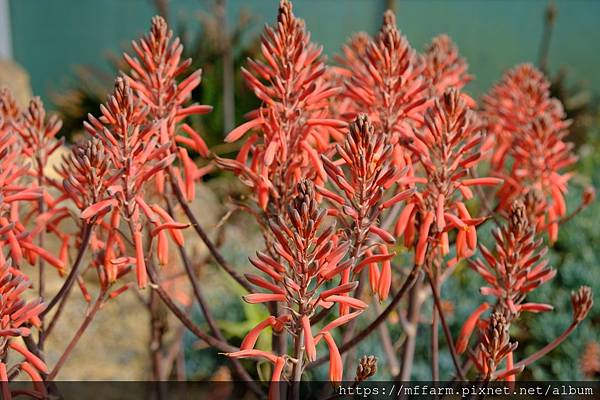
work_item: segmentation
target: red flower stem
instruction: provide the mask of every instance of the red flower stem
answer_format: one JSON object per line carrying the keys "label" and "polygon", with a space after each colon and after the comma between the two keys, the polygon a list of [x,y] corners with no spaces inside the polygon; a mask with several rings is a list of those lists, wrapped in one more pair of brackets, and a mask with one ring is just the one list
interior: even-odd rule
{"label": "red flower stem", "polygon": [[[42,257],[38,257],[38,290],[39,296],[43,302],[45,298],[45,263]],[[44,340],[45,336],[44,331],[44,317],[40,316],[40,326],[38,340],[38,346],[40,350],[43,350]],[[43,163],[38,155],[37,161],[38,167],[38,186],[43,187]],[[43,196],[41,196],[38,203],[38,215],[43,214],[46,210],[45,201]],[[39,235],[38,242],[39,247],[43,249],[44,245],[45,229],[42,229]]]}
{"label": "red flower stem", "polygon": [[239,349],[213,337],[200,329],[185,314],[185,312],[180,309],[158,280],[157,273],[152,262],[148,262],[147,266],[150,279],[152,283],[152,289],[156,291],[165,304],[182,323],[194,334],[200,339],[204,341],[211,346],[222,352],[232,352],[239,351]]}
{"label": "red flower stem", "polygon": [[91,237],[93,220],[92,222],[84,224],[83,231],[82,240],[74,263],[68,276],[58,292],[50,301],[44,311],[39,314],[41,319],[52,310],[63,296],[68,295],[69,291],[76,280],[79,270],[81,264],[87,249]]}
{"label": "red flower stem", "polygon": [[[550,343],[544,347],[528,357],[520,361],[513,366],[512,370],[521,370],[526,367],[543,357],[548,353],[555,349],[558,346],[573,332],[578,325],[579,322],[573,321],[565,331],[559,336]],[[509,372],[505,370],[500,371],[496,371],[493,375],[493,379],[500,375],[507,372]]]}
{"label": "red flower stem", "polygon": [[251,293],[252,292],[252,288],[249,283],[244,280],[229,264],[223,257],[217,248],[208,236],[199,223],[184,197],[176,181],[172,168],[168,168],[171,186],[176,197],[184,212],[190,221],[194,229],[200,238],[205,244],[215,260],[227,273],[247,291]]}
{"label": "red flower stem", "polygon": [[409,381],[411,376],[416,345],[416,341],[419,325],[419,321],[421,314],[421,309],[425,299],[421,296],[422,290],[422,282],[420,279],[414,286],[410,292],[410,295],[408,299],[409,325],[411,330],[407,332],[407,338],[403,346],[403,357],[401,366],[400,377],[400,381]]}
{"label": "red flower stem", "polygon": [[[161,299],[167,307],[182,324],[200,339],[204,341],[209,345],[220,351],[227,353],[239,351],[239,348],[233,346],[223,340],[218,339],[204,332],[192,321],[187,317],[185,312],[181,310],[159,282],[158,275],[151,259],[146,264],[148,271],[149,277],[152,284],[151,288],[156,291]],[[264,394],[258,385],[252,379],[244,368],[238,369],[234,363],[236,370],[240,377],[255,394],[262,398]]]}
{"label": "red flower stem", "polygon": [[[419,265],[414,265],[410,273],[401,288],[381,314],[369,325],[340,347],[339,346],[340,355],[351,349],[367,337],[382,323],[386,320],[389,315],[395,308],[397,304],[414,284],[419,276],[419,273],[421,269]],[[307,368],[315,367],[327,362],[328,357],[321,357],[307,366]]]}
{"label": "red flower stem", "polygon": [[439,331],[438,333],[439,325],[437,315],[434,308],[432,311],[432,319],[431,330],[432,328],[431,337],[431,350],[432,354],[431,357],[432,379],[433,383],[439,381]]}
{"label": "red flower stem", "polygon": [[160,301],[154,291],[151,290],[147,306],[150,316],[149,320],[150,330],[150,339],[149,344],[150,352],[150,356],[152,363],[152,377],[154,381],[161,381],[165,375],[163,365],[163,359],[162,354],[164,343],[163,337],[166,329],[164,320],[159,309]]}
{"label": "red flower stem", "polygon": [[461,381],[465,381],[466,379],[462,371],[456,350],[454,344],[450,330],[446,322],[442,307],[440,298],[438,290],[432,279],[431,275],[429,275],[429,280],[432,293],[434,300],[436,310],[437,309],[440,320],[449,349],[456,372]]}
{"label": "red flower stem", "polygon": [[291,400],[300,400],[300,383],[302,378],[302,374],[304,369],[303,361],[304,353],[304,337],[303,330],[300,325],[296,331],[296,335],[294,339],[294,358],[296,359],[296,363],[293,365],[292,374],[292,380],[291,385],[292,395]]}
{"label": "red flower stem", "polygon": [[89,326],[89,325],[104,302],[106,294],[106,290],[102,288],[92,307],[87,312],[85,318],[77,330],[53,369],[48,376],[48,380],[51,381],[55,378],[77,344],[83,334]]}
{"label": "red flower stem", "polygon": [[51,320],[50,321],[47,325],[43,332],[43,337],[45,338],[49,336],[53,329],[56,324],[57,321],[62,314],[62,310],[63,311],[69,297],[70,292],[69,294],[68,292],[65,296],[63,296],[58,307],[53,315]]}
{"label": "red flower stem", "polygon": [[[195,272],[190,262],[188,255],[183,246],[177,246],[178,251],[185,270],[192,287],[194,295],[200,307],[208,325],[210,328],[213,335],[220,340],[225,340],[209,307],[201,287],[199,283]],[[174,216],[171,202],[165,195],[165,200],[169,214]]]}

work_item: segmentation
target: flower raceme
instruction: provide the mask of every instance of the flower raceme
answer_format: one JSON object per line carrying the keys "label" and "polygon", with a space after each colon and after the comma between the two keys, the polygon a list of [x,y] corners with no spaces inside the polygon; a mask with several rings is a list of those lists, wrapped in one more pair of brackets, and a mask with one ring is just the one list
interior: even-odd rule
{"label": "flower raceme", "polygon": [[[342,283],[347,283],[351,278],[351,274],[359,275],[363,268],[368,267],[371,287],[381,300],[385,300],[389,293],[391,282],[391,259],[395,254],[388,252],[387,246],[396,242],[393,235],[379,226],[380,217],[385,210],[411,197],[415,189],[409,188],[387,199],[384,195],[386,190],[406,177],[407,167],[399,171],[393,164],[393,146],[385,140],[384,136],[375,131],[367,116],[362,113],[350,126],[349,133],[346,137],[344,143],[335,146],[335,154],[340,158],[335,161],[324,155],[321,156],[325,171],[336,192],[331,191],[321,185],[316,187],[317,192],[331,203],[328,213],[336,218],[342,228],[344,242],[350,243],[350,268],[346,269],[342,275]],[[382,270],[377,266],[380,262]]]}
{"label": "flower raceme", "polygon": [[[340,87],[340,91],[336,96],[331,98],[330,107],[332,114],[340,119],[347,120],[351,120],[361,112],[353,98],[349,94],[349,90],[344,83],[346,80],[350,79],[357,69],[366,68],[363,60],[366,55],[366,50],[372,40],[370,36],[364,32],[359,32],[351,37],[342,47],[342,55],[336,56],[336,60],[339,66],[333,66],[329,69],[327,79],[335,86]],[[362,76],[367,76],[369,71],[363,71]]]}
{"label": "flower raceme", "polygon": [[[290,314],[285,314],[278,317],[271,316],[251,330],[242,343],[240,352],[230,353],[230,357],[246,357],[261,356],[270,360],[277,365],[280,359],[270,353],[253,349],[261,331],[270,326],[277,332],[288,330],[305,350],[306,358],[310,361],[316,360],[316,345],[323,338],[330,351],[330,380],[341,381],[343,369],[339,352],[330,332],[358,316],[368,306],[362,301],[347,295],[356,288],[358,282],[345,282],[327,289],[326,285],[330,284],[352,265],[347,262],[342,262],[348,250],[348,245],[340,241],[334,226],[330,225],[323,229],[327,211],[318,207],[315,190],[311,181],[306,180],[298,183],[297,194],[288,208],[286,218],[282,216],[274,217],[270,222],[269,227],[277,241],[273,247],[283,262],[263,252],[258,252],[256,257],[250,260],[255,267],[265,274],[265,278],[253,275],[247,275],[247,279],[254,285],[266,291],[248,294],[244,298],[247,303],[281,302],[290,310]],[[319,309],[330,308],[336,304],[340,306],[347,306],[352,312],[338,317],[314,334],[310,319]],[[303,352],[299,353],[295,361],[295,368],[303,368]],[[280,376],[273,376],[273,380],[279,380]]]}
{"label": "flower raceme", "polygon": [[522,129],[526,128],[533,122],[543,116],[548,116],[552,131],[561,131],[568,127],[569,122],[565,120],[565,114],[562,106],[559,101],[550,95],[550,83],[541,72],[531,64],[521,64],[506,72],[499,83],[493,87],[489,93],[483,97],[483,107],[482,111],[489,134],[489,139],[494,141],[494,152],[492,156],[492,167],[499,172],[503,168],[514,142],[522,135]]}
{"label": "flower raceme", "polygon": [[497,301],[496,309],[509,317],[509,321],[524,311],[539,312],[552,310],[552,306],[546,304],[530,303],[522,303],[528,294],[554,277],[557,272],[548,266],[548,261],[543,258],[548,248],[543,247],[542,240],[535,237],[535,230],[529,221],[526,212],[525,205],[521,202],[515,202],[512,207],[507,225],[497,229],[493,233],[496,243],[496,256],[483,245],[479,246],[485,262],[479,259],[470,262],[472,269],[479,273],[489,286],[481,287],[481,293],[488,296],[493,296]]}
{"label": "flower raceme", "polygon": [[118,231],[121,217],[127,222],[136,254],[128,261],[135,261],[136,272],[139,287],[145,287],[147,280],[145,258],[146,250],[143,241],[143,229],[147,222],[154,227],[151,233],[152,237],[166,230],[179,245],[183,245],[183,237],[179,231],[188,225],[176,223],[170,215],[157,204],[147,205],[144,194],[144,188],[149,180],[159,172],[167,168],[174,161],[175,155],[169,152],[170,143],[160,144],[156,125],[147,123],[149,111],[135,95],[127,80],[118,78],[115,89],[106,106],[101,107],[102,115],[100,119],[90,116],[90,122],[85,124],[86,130],[101,143],[114,169],[109,178],[109,185],[103,199],[82,209],[81,216],[85,221],[101,223],[103,217],[112,212],[109,225],[113,231]]}
{"label": "flower raceme", "polygon": [[456,347],[459,353],[466,351],[471,334],[479,324],[481,333],[481,340],[471,358],[482,376],[487,379],[491,378],[502,361],[506,359],[507,373],[495,378],[514,380],[514,375],[520,370],[513,370],[513,353],[517,346],[517,343],[509,343],[510,337],[508,330],[512,322],[518,318],[522,312],[548,312],[554,308],[548,304],[525,302],[528,294],[553,278],[557,272],[548,266],[548,261],[544,258],[547,248],[543,247],[542,239],[536,237],[535,227],[529,221],[525,205],[517,200],[511,208],[507,224],[492,232],[495,239],[495,254],[482,245],[479,246],[485,263],[479,259],[470,261],[470,266],[489,284],[480,290],[483,295],[495,297],[494,311],[489,319],[480,317],[489,307],[488,303],[483,303],[466,321],[457,342]]}
{"label": "flower raceme", "polygon": [[[442,34],[434,38],[422,56],[421,55],[424,66],[423,74],[428,81],[430,93],[431,97],[438,97],[443,95],[445,91],[451,88],[462,90],[465,85],[474,78],[467,73],[468,65],[464,58],[461,57],[455,44],[447,35]],[[472,108],[475,104],[475,102],[463,93],[465,99]]]}
{"label": "flower raceme", "polygon": [[16,101],[8,88],[2,88],[0,91],[0,114],[2,117],[2,122],[0,125],[0,129],[4,130],[9,128],[15,122],[19,119],[21,115],[21,111],[17,105]]}
{"label": "flower raceme", "polygon": [[[101,141],[95,137],[80,144],[75,145],[67,156],[63,156],[63,161],[57,171],[63,178],[63,194],[72,201],[80,211],[106,200],[109,188],[120,178]],[[112,212],[106,214],[107,218],[96,218],[97,223],[92,235],[91,248],[94,254],[92,258],[92,264],[103,267],[95,269],[100,275],[100,283],[107,286],[129,271],[129,264],[123,261],[128,260],[125,241],[116,229],[120,222],[120,212],[118,208],[114,208]],[[84,226],[79,224],[79,237],[83,236]],[[80,284],[86,298],[88,298],[82,285]]]}
{"label": "flower raceme", "polygon": [[[550,84],[541,72],[529,64],[522,64],[507,72],[500,83],[496,85],[484,99],[483,115],[486,119],[490,137],[496,141],[491,165],[506,181],[498,193],[501,211],[508,212],[513,201],[520,199],[526,202],[530,219],[535,222],[538,231],[547,230],[551,242],[556,241],[560,219],[565,216],[567,209],[564,197],[571,177],[571,173],[564,173],[564,169],[573,165],[577,159],[572,150],[574,146],[563,140],[568,133],[569,121],[565,119],[565,113],[560,102],[550,96]],[[510,158],[513,164],[508,168],[503,167]]]}
{"label": "flower raceme", "polygon": [[[35,238],[49,232],[56,236],[61,242],[62,251],[59,256],[61,266],[54,262],[50,263],[62,273],[68,255],[67,250],[70,238],[68,234],[62,231],[59,226],[60,222],[68,217],[68,210],[64,203],[64,197],[60,196],[60,183],[48,177],[47,165],[50,158],[64,143],[63,139],[57,139],[56,137],[62,125],[61,121],[54,115],[47,117],[42,101],[36,97],[30,101],[28,108],[23,111],[19,119],[13,121],[12,126],[20,137],[22,157],[30,166],[28,174],[39,188],[41,195],[39,201],[27,204],[32,209],[21,220],[27,226],[31,218],[35,218],[33,222],[34,227],[30,232],[31,237]],[[55,187],[59,187],[59,194],[55,196]]]}
{"label": "flower raceme", "polygon": [[[65,263],[46,250],[34,244],[34,237],[24,224],[20,217],[20,205],[27,203],[34,209],[38,208],[37,204],[43,197],[43,192],[36,183],[30,181],[30,166],[21,164],[23,158],[22,145],[14,126],[22,118],[7,115],[11,122],[5,123],[5,115],[0,115],[0,166],[0,247],[8,246],[10,258],[15,266],[20,266],[24,260],[33,265],[39,256],[62,272]],[[33,231],[39,231],[45,220],[37,221]],[[11,110],[6,106],[1,106],[0,110]],[[8,99],[7,94],[1,98],[3,102]],[[0,261],[6,257],[0,251]]]}
{"label": "flower raceme", "polygon": [[480,178],[469,178],[469,171],[473,169],[482,158],[482,153],[478,150],[483,138],[474,111],[470,109],[459,91],[450,88],[441,98],[435,100],[433,106],[425,113],[423,130],[415,130],[414,139],[406,145],[412,152],[423,172],[418,182],[423,186],[408,203],[399,216],[395,229],[396,236],[404,235],[406,245],[411,246],[418,235],[415,251],[415,263],[420,266],[425,260],[427,254],[438,252],[443,256],[449,253],[448,231],[458,229],[456,240],[456,259],[467,257],[473,253],[477,244],[476,226],[485,218],[472,218],[464,202],[473,198],[472,186],[493,186],[502,183],[501,179],[488,177]]}
{"label": "flower raceme", "polygon": [[276,27],[266,27],[262,38],[261,49],[265,61],[250,60],[246,69],[241,70],[248,85],[263,103],[261,107],[249,114],[251,120],[234,129],[225,138],[225,142],[236,142],[249,130],[258,130],[261,135],[253,134],[247,138],[235,160],[216,159],[221,167],[235,172],[252,188],[259,205],[264,211],[270,203],[275,210],[283,210],[293,195],[297,183],[303,178],[309,178],[319,184],[326,179],[318,154],[324,152],[329,146],[329,136],[334,132],[344,129],[347,123],[329,117],[329,98],[339,92],[339,88],[331,87],[324,77],[326,69],[321,53],[322,49],[309,41],[309,35],[305,29],[304,22],[293,15],[291,3],[286,0],[281,0]]}
{"label": "flower raceme", "polygon": [[518,342],[510,342],[509,328],[510,324],[501,312],[496,311],[490,316],[489,321],[480,328],[482,332],[481,339],[475,357],[471,357],[476,367],[480,372],[482,379],[491,380],[494,374],[502,362],[506,360],[508,372],[512,374],[508,374],[497,377],[499,379],[507,378],[511,380],[515,377],[511,376],[516,371],[512,371],[513,353],[518,348]]}
{"label": "flower raceme", "polygon": [[[173,167],[174,178],[189,202],[195,198],[195,182],[210,171],[210,167],[198,168],[188,153],[188,149],[195,151],[203,157],[207,157],[209,153],[207,145],[199,134],[188,123],[182,122],[190,116],[206,114],[212,110],[212,106],[195,104],[187,105],[192,93],[200,84],[202,71],[198,69],[184,78],[187,69],[191,64],[191,59],[181,60],[183,48],[178,38],[172,39],[173,35],[163,17],[153,17],[150,33],[138,42],[131,42],[136,57],[124,53],[124,59],[132,69],[126,77],[127,81],[142,104],[148,108],[147,119],[158,126],[158,145],[168,145],[168,151],[176,156],[181,167]],[[156,174],[156,180],[159,192],[164,193],[164,170],[159,170]]]}
{"label": "flower raceme", "polygon": [[[355,68],[351,72],[351,76],[346,82],[345,92],[355,103],[354,109],[367,113],[373,122],[377,130],[387,137],[392,144],[396,144],[401,138],[411,136],[411,124],[419,125],[423,122],[422,113],[427,106],[426,83],[422,73],[423,65],[419,62],[415,51],[397,29],[395,15],[389,9],[384,15],[382,27],[376,37],[369,43],[360,59],[364,66]],[[401,157],[400,150],[397,157]]]}
{"label": "flower raceme", "polygon": [[547,230],[550,242],[555,242],[557,238],[560,219],[566,215],[567,211],[565,196],[568,189],[568,183],[572,175],[571,173],[564,173],[564,169],[570,167],[576,162],[577,158],[573,152],[573,144],[562,141],[569,131],[556,129],[556,124],[547,116],[542,116],[531,123],[521,131],[521,135],[514,142],[510,153],[514,161],[512,167],[505,177],[505,184],[498,193],[499,201],[499,208],[505,210],[510,202],[520,197],[527,201],[530,211],[529,218],[536,224],[538,231]]}

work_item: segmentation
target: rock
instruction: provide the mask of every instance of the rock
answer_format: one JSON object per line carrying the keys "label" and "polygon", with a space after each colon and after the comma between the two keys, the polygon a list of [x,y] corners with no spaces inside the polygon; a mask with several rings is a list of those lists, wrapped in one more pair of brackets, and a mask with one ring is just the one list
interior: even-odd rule
{"label": "rock", "polygon": [[17,103],[20,108],[26,108],[32,96],[32,92],[28,73],[20,66],[11,60],[0,59],[0,87],[6,87],[10,89]]}

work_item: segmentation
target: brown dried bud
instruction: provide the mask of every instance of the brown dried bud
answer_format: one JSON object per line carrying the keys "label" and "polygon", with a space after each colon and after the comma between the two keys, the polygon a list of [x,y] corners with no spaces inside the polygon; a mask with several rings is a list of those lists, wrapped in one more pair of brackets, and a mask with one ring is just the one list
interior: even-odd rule
{"label": "brown dried bud", "polygon": [[590,287],[586,286],[582,286],[577,291],[572,293],[571,298],[573,309],[573,316],[574,322],[578,323],[582,321],[587,315],[593,305],[593,295]]}
{"label": "brown dried bud", "polygon": [[359,361],[356,372],[355,382],[360,382],[364,381],[374,375],[377,371],[377,358],[372,355],[368,356],[364,355]]}

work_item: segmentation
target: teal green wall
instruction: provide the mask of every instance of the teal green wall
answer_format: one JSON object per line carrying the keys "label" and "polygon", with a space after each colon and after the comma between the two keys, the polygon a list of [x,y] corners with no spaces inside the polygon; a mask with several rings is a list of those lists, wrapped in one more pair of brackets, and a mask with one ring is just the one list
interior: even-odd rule
{"label": "teal green wall", "polygon": [[[72,75],[74,65],[85,64],[101,67],[107,65],[106,58],[109,53],[117,54],[148,28],[150,19],[154,12],[152,0],[10,0],[14,58],[30,72],[35,93],[46,95],[51,90],[60,90]],[[416,48],[420,49],[436,34],[446,32],[455,40],[471,65],[471,71],[478,79],[468,88],[478,95],[497,79],[503,70],[517,63],[536,60],[542,28],[543,13],[547,2],[542,0],[453,0],[449,1],[417,0],[397,0],[399,27]],[[587,82],[595,92],[600,92],[600,31],[598,24],[600,13],[600,1],[594,0],[557,0],[558,17],[550,54],[550,63],[553,69],[566,65],[579,81]],[[381,0],[295,0],[295,13],[305,19],[314,40],[324,45],[326,53],[335,54],[350,33],[362,30],[375,32],[380,22],[385,2]],[[234,22],[240,9],[245,8],[254,16],[255,33],[266,23],[273,21],[277,5],[276,0],[229,0],[230,19]],[[171,23],[185,22],[192,25],[201,9],[207,10],[211,3],[206,0],[171,0]]]}

